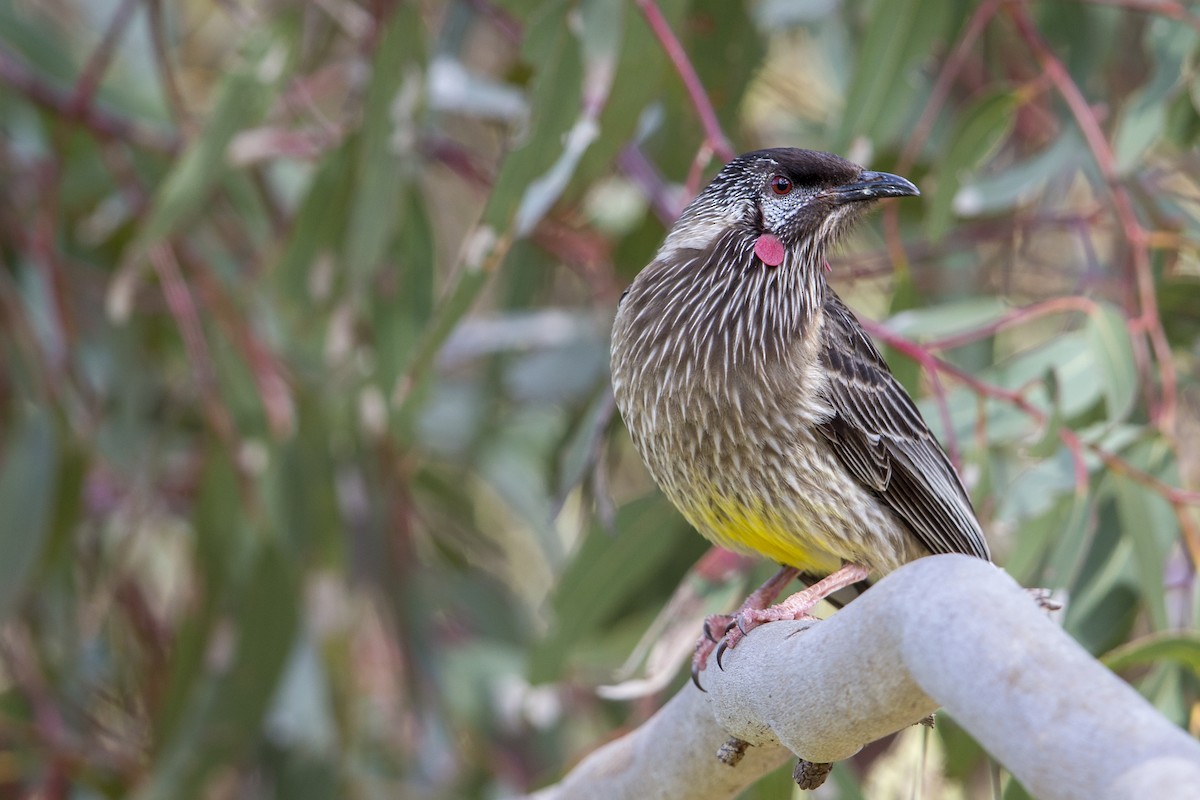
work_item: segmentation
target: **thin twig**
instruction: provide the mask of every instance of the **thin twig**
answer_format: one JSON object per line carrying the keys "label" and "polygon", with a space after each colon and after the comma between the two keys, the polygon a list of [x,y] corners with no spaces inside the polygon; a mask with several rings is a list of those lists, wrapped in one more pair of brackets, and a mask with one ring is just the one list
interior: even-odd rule
{"label": "thin twig", "polygon": [[219,438],[232,450],[237,438],[231,414],[220,399],[215,368],[196,305],[171,247],[166,242],[158,242],[148,247],[146,255],[158,275],[168,307],[180,330],[206,417]]}
{"label": "thin twig", "polygon": [[1139,222],[1130,197],[1117,172],[1115,156],[1100,126],[1098,119],[1064,65],[1053,53],[1033,23],[1024,4],[1013,4],[1005,7],[1019,33],[1069,107],[1108,186],[1114,212],[1129,248],[1132,278],[1136,289],[1138,314],[1130,327],[1145,331],[1154,353],[1161,380],[1161,395],[1159,407],[1151,412],[1160,430],[1169,437],[1173,431],[1176,411],[1177,380],[1172,352],[1158,311],[1156,289],[1144,232]]}
{"label": "thin twig", "polygon": [[[1164,498],[1173,508],[1184,540],[1194,564],[1200,563],[1200,532],[1189,512],[1191,508],[1200,507],[1200,493],[1174,486],[1143,470],[1094,442],[1084,442],[1075,431],[1064,425],[1058,427],[1057,435],[1073,457],[1076,491],[1082,493],[1088,486],[1088,469],[1083,454],[1085,449],[1097,456],[1110,470],[1152,490]],[[891,331],[883,325],[869,320],[863,320],[862,324],[872,335],[916,361],[928,372],[940,371],[961,382],[979,396],[995,398],[1011,405],[1042,426],[1050,425],[1051,419],[1047,413],[1031,403],[1023,394],[986,382],[945,360],[934,356],[927,348]]]}
{"label": "thin twig", "polygon": [[294,433],[296,426],[296,412],[285,370],[277,355],[264,344],[250,325],[248,316],[242,312],[205,260],[194,253],[191,248],[181,244],[179,254],[195,280],[204,305],[238,350],[253,379],[272,435],[277,439],[286,439]]}
{"label": "thin twig", "polygon": [[646,157],[636,144],[632,143],[625,146],[618,155],[617,160],[618,166],[638,187],[649,202],[651,209],[662,224],[669,228],[677,219],[682,209],[677,194],[672,191],[654,165]]}
{"label": "thin twig", "polygon": [[4,47],[0,46],[0,82],[5,83],[35,105],[67,121],[81,125],[100,139],[124,141],[137,147],[168,155],[175,155],[181,149],[181,140],[175,135],[155,130],[92,104],[76,109],[73,93],[49,83]]}
{"label": "thin twig", "polygon": [[[978,7],[968,21],[963,33],[941,68],[929,96],[897,163],[897,170],[903,175],[910,171],[933,128],[935,121],[945,102],[955,79],[959,74],[968,57],[974,52],[975,43],[998,10],[1002,0],[987,0]],[[907,263],[899,225],[899,207],[895,203],[887,205],[883,216],[884,234],[891,265],[897,265]]]}
{"label": "thin twig", "polygon": [[152,49],[158,70],[161,83],[167,103],[177,124],[186,124],[190,117],[178,82],[167,39],[166,25],[163,12],[163,0],[147,0],[149,30]]}
{"label": "thin twig", "polygon": [[[863,319],[863,326],[874,336],[898,351],[915,360],[927,373],[942,372],[955,378],[980,396],[1000,399],[1016,407],[1041,425],[1048,424],[1049,418],[1047,414],[1030,403],[1022,394],[985,382],[972,374],[932,354],[929,349],[891,331],[882,324]],[[1088,472],[1077,437],[1071,436],[1062,439],[1069,449],[1074,460],[1076,489],[1081,492],[1087,489]],[[1069,430],[1064,427],[1059,432]]]}
{"label": "thin twig", "polygon": [[1074,0],[1080,2],[1122,8],[1130,11],[1162,16],[1183,22],[1200,32],[1200,18],[1181,3],[1170,0]]}
{"label": "thin twig", "polygon": [[117,45],[132,19],[138,0],[123,0],[117,9],[100,43],[95,49],[82,69],[74,89],[72,104],[77,114],[83,113],[91,104],[98,88],[111,63]]}
{"label": "thin twig", "polygon": [[927,101],[897,162],[897,167],[902,173],[910,169],[929,136],[953,85],[967,59],[975,52],[975,44],[998,10],[1003,0],[987,0],[978,6],[967,23],[962,34],[940,69]]}
{"label": "thin twig", "polygon": [[732,159],[735,153],[718,120],[710,100],[689,58],[654,0],[636,0],[638,6],[680,76],[690,100],[700,119],[707,143],[716,155],[725,161]]}
{"label": "thin twig", "polygon": [[988,324],[975,327],[957,334],[953,334],[925,342],[924,346],[930,350],[940,350],[957,348],[976,341],[990,337],[1008,328],[1048,315],[1070,312],[1080,312],[1091,315],[1099,313],[1101,308],[1096,302],[1086,297],[1078,296],[1065,296],[1051,299],[1020,308],[1014,309]]}

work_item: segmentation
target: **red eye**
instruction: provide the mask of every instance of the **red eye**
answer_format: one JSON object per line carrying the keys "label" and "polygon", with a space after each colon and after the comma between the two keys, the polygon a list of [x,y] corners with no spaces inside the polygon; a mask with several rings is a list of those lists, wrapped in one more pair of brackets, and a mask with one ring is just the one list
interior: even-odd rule
{"label": "red eye", "polygon": [[793,185],[790,179],[783,175],[774,175],[770,180],[770,187],[775,194],[781,196],[786,195],[791,192]]}

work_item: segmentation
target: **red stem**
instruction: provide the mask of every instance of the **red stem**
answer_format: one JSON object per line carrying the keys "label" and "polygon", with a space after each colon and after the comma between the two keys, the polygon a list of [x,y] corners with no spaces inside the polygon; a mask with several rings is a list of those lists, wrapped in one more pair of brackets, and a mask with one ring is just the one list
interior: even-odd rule
{"label": "red stem", "polygon": [[207,342],[196,304],[171,247],[165,243],[155,243],[147,249],[146,256],[157,273],[167,305],[179,328],[208,421],[218,436],[233,452],[238,442],[232,416],[220,399],[216,370]]}
{"label": "red stem", "polygon": [[1177,388],[1177,380],[1173,357],[1158,311],[1155,285],[1144,231],[1139,223],[1127,190],[1120,181],[1115,158],[1095,114],[1065,67],[1053,53],[1033,24],[1024,4],[1013,4],[1005,7],[1018,31],[1070,109],[1109,188],[1114,210],[1130,252],[1132,275],[1137,294],[1138,315],[1131,321],[1131,328],[1144,330],[1153,350],[1161,378],[1160,406],[1152,414],[1163,435],[1171,436],[1174,428]]}
{"label": "red stem", "polygon": [[159,132],[91,104],[81,108],[76,107],[73,94],[49,83],[15,55],[0,46],[0,80],[37,106],[65,120],[83,126],[99,139],[121,141],[156,152],[172,155],[181,149],[181,140],[172,134]]}
{"label": "red stem", "polygon": [[902,174],[911,167],[933,128],[936,119],[945,102],[954,81],[967,59],[974,51],[975,43],[999,8],[1002,0],[988,0],[978,7],[967,23],[963,33],[940,70],[925,106],[899,159],[897,168]]}
{"label": "red stem", "polygon": [[1076,0],[1079,2],[1118,7],[1131,11],[1163,16],[1186,23],[1200,32],[1200,18],[1190,11],[1181,3],[1170,0]]}
{"label": "red stem", "polygon": [[[1200,563],[1200,531],[1193,520],[1191,509],[1200,505],[1200,493],[1167,484],[1155,476],[1136,467],[1128,461],[1096,444],[1082,441],[1076,432],[1065,426],[1059,426],[1058,436],[1071,453],[1074,465],[1076,490],[1082,493],[1088,486],[1088,470],[1083,455],[1084,448],[1093,453],[1111,470],[1156,492],[1172,505],[1186,546],[1193,564]],[[1041,425],[1049,424],[1049,416],[1031,403],[1022,394],[986,382],[948,362],[935,356],[926,348],[891,331],[881,324],[867,320],[861,320],[863,325],[872,335],[916,361],[929,373],[943,372],[957,379],[980,396],[995,398],[1010,404]]]}
{"label": "red stem", "polygon": [[1100,308],[1096,302],[1088,298],[1079,296],[1063,296],[1020,308],[1014,309],[991,323],[956,334],[925,342],[924,347],[929,350],[953,349],[994,335],[1007,328],[1052,314],[1076,311],[1091,315],[1099,312]]}
{"label": "red stem", "polygon": [[[998,10],[1001,0],[987,0],[976,9],[951,53],[942,66],[925,106],[897,163],[897,171],[903,175],[909,171],[932,130],[938,114],[944,104],[954,80],[960,72],[963,65],[974,50],[974,44]],[[899,224],[898,205],[893,203],[886,206],[883,219],[885,239],[892,265],[907,264]]]}
{"label": "red stem", "polygon": [[721,127],[709,98],[689,58],[654,0],[635,0],[651,29],[662,46],[678,72],[703,127],[707,144],[722,160],[727,161],[736,155]]}
{"label": "red stem", "polygon": [[94,96],[111,62],[116,46],[127,28],[137,7],[137,0],[123,0],[114,15],[102,39],[82,69],[75,86],[71,102],[77,114],[81,116],[91,104]]}

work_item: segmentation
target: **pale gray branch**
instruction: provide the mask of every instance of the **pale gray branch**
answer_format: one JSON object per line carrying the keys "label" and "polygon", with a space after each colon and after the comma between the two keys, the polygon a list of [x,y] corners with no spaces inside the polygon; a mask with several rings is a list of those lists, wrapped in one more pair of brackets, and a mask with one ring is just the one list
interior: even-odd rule
{"label": "pale gray branch", "polygon": [[[793,752],[811,761],[833,761],[851,756],[863,745],[913,723],[941,705],[1038,798],[1191,798],[1200,782],[1200,744],[1162,716],[1134,690],[1095,660],[1054,623],[1008,575],[987,562],[960,555],[939,555],[905,565],[823,623],[782,622],[761,626],[724,657],[724,672],[711,662],[703,677],[708,695],[687,684],[660,712],[636,730],[592,753],[559,783],[535,794],[536,800],[604,798],[731,798]],[[754,744],[738,767],[723,766],[713,755],[730,733]]]}

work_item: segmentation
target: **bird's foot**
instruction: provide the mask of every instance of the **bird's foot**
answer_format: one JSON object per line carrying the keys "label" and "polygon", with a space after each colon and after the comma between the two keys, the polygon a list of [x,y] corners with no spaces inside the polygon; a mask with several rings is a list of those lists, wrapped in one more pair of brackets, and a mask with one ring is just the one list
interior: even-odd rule
{"label": "bird's foot", "polygon": [[791,604],[792,599],[805,593],[801,591],[782,603],[763,609],[743,609],[734,615],[716,651],[717,666],[723,669],[722,658],[726,652],[735,648],[751,630],[763,624],[774,621],[812,619],[808,612],[820,600],[809,603],[806,608]]}
{"label": "bird's foot", "polygon": [[765,609],[748,609],[744,607],[735,615],[713,615],[704,620],[703,635],[698,639],[692,661],[691,678],[696,687],[702,691],[706,691],[700,682],[700,673],[706,669],[708,659],[715,648],[717,652],[717,663],[720,668],[722,657],[725,651],[735,646],[745,635],[748,631],[768,620],[758,620],[756,616],[766,613]]}
{"label": "bird's foot", "polygon": [[[703,629],[703,634],[697,642],[693,658],[691,674],[693,682],[701,691],[705,691],[700,681],[700,674],[706,667],[709,656],[722,640],[735,625],[736,615],[714,615],[706,618]],[[747,597],[738,614],[749,609],[761,610],[770,604],[787,584],[797,576],[799,570],[793,567],[782,567],[778,572]]]}
{"label": "bird's foot", "polygon": [[727,631],[725,637],[717,648],[716,655],[718,667],[722,667],[722,658],[725,652],[735,647],[750,630],[766,622],[811,619],[810,612],[819,602],[840,589],[867,578],[870,572],[866,567],[856,564],[845,564],[842,568],[807,588],[792,595],[780,603],[766,608],[743,608],[734,617],[734,623]]}
{"label": "bird's foot", "polygon": [[704,635],[698,640],[693,658],[691,674],[693,682],[703,692],[699,674],[706,668],[708,659],[715,647],[718,667],[723,667],[722,658],[725,652],[736,647],[749,631],[767,622],[811,618],[809,613],[814,606],[833,592],[867,578],[869,573],[866,567],[855,564],[845,564],[842,568],[804,590],[792,595],[779,604],[768,606],[780,590],[799,573],[795,568],[785,567],[749,596],[739,611],[733,615],[716,615],[708,617],[704,624]]}
{"label": "bird's foot", "polygon": [[730,615],[711,615],[704,620],[703,627],[703,633],[697,641],[692,661],[691,678],[696,687],[702,691],[706,691],[700,683],[700,673],[706,668],[709,657],[730,628],[734,626],[734,617]]}

